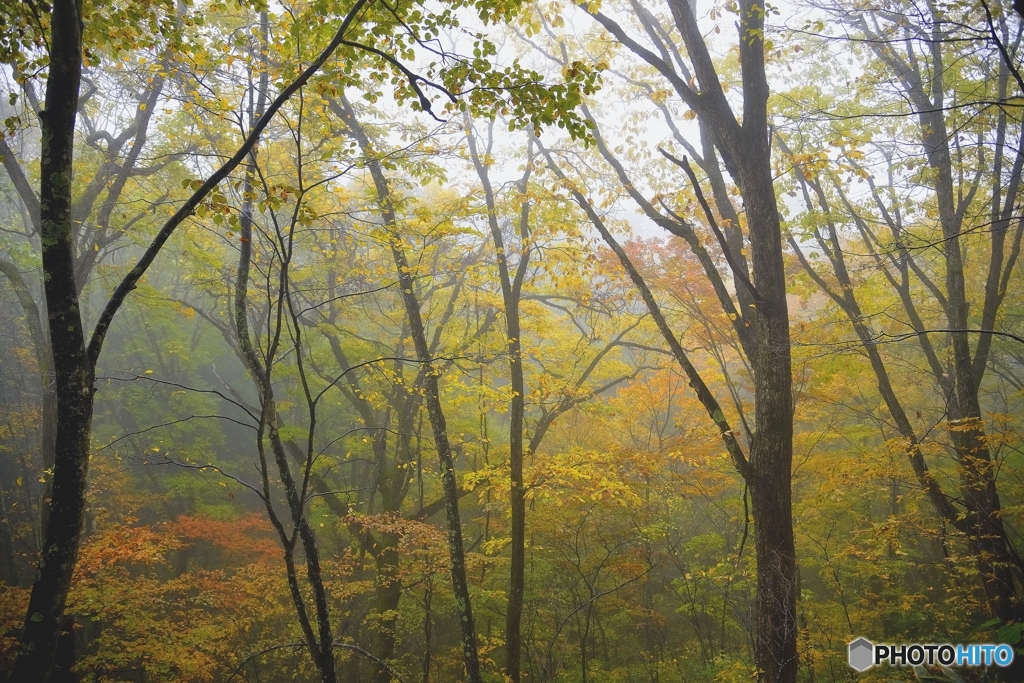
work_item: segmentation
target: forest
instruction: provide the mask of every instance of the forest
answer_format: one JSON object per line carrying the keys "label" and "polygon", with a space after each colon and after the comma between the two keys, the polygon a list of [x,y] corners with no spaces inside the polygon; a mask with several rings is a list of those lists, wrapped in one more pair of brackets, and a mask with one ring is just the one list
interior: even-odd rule
{"label": "forest", "polygon": [[[0,679],[14,682],[629,683],[1024,682],[1024,276],[1020,256],[1024,224],[1024,6],[1004,0],[664,0],[0,0]],[[876,644],[1005,644],[1021,653],[1007,666],[946,666],[937,661],[854,668],[848,645],[860,637]]]}

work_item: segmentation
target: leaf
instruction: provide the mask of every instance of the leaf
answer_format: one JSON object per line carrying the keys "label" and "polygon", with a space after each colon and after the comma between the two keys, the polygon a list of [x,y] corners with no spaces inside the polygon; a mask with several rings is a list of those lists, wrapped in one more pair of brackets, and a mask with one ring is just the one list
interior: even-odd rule
{"label": "leaf", "polygon": [[1024,623],[1014,623],[1001,626],[996,632],[998,642],[1010,645],[1015,645],[1021,642],[1022,637],[1024,637]]}

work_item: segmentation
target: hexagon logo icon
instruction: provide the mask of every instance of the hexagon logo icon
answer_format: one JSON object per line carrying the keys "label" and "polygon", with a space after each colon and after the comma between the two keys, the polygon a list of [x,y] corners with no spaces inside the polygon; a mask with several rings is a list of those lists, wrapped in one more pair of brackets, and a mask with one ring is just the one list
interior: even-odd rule
{"label": "hexagon logo icon", "polygon": [[861,673],[874,665],[873,654],[874,647],[872,643],[865,638],[860,637],[848,644],[848,660],[849,666]]}

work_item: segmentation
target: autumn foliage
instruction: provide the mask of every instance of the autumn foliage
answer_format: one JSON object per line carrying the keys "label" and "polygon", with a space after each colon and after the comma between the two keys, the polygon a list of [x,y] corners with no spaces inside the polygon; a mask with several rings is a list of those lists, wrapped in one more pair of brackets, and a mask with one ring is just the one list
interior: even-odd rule
{"label": "autumn foliage", "polygon": [[[637,683],[846,682],[848,641],[1024,644],[1024,362],[1021,18],[1006,3],[892,2],[869,8],[816,3],[801,14],[759,3],[574,3],[186,2],[77,3],[85,29],[67,221],[70,277],[61,282],[91,352],[86,390],[57,393],[60,364],[44,289],[56,276],[41,254],[54,246],[41,224],[43,96],[53,66],[52,14],[37,2],[0,3],[0,158],[0,677],[26,657],[25,627],[54,618],[58,634],[52,681],[226,683],[243,681]],[[68,400],[92,411],[83,433],[81,525],[50,524]],[[50,529],[82,530],[65,603],[45,614],[27,608]],[[875,668],[857,681],[955,680],[948,671]],[[1024,671],[963,670],[966,683],[1024,680]],[[771,643],[796,655],[766,668]]]}

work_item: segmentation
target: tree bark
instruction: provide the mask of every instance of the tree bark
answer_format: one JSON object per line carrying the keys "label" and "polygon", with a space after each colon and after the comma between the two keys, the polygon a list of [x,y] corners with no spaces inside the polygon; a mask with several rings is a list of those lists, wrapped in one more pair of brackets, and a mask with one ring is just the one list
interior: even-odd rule
{"label": "tree bark", "polygon": [[447,533],[453,586],[460,625],[463,655],[468,681],[472,683],[482,683],[476,641],[476,637],[465,567],[465,555],[460,520],[458,486],[455,474],[455,467],[439,396],[438,376],[427,342],[411,272],[404,251],[402,239],[397,233],[391,233],[391,249],[399,276],[399,283],[403,290],[403,300],[410,323],[410,329],[420,362],[426,365],[424,380],[425,401],[440,462],[447,524]]}
{"label": "tree bark", "polygon": [[[253,178],[255,174],[256,154],[255,149],[250,155],[252,165],[247,169],[243,184],[244,201],[239,221],[240,249],[234,296],[234,321],[239,350],[258,392],[261,406],[261,423],[257,435],[263,478],[263,500],[272,523],[278,533],[284,552],[290,592],[309,651],[323,683],[335,683],[337,678],[333,631],[330,621],[329,598],[323,581],[317,539],[308,521],[305,496],[313,455],[311,448],[316,425],[314,404],[309,403],[309,438],[299,466],[302,475],[298,486],[286,456],[287,448],[280,434],[279,419],[271,376],[281,331],[280,323],[290,312],[290,264],[287,256],[280,256],[277,291],[270,297],[276,310],[277,327],[270,333],[269,349],[263,362],[252,343],[247,317],[248,285],[252,254],[253,220]],[[292,531],[290,535],[274,510],[262,440],[267,433],[278,475],[285,490]],[[315,632],[298,582],[294,557],[296,540],[301,541],[316,625]],[[254,113],[250,108],[250,125],[261,116],[266,100],[267,77],[262,75]],[[296,359],[303,353],[297,321],[293,320],[292,338]],[[268,39],[267,13],[261,13],[261,30],[264,42]],[[279,234],[279,240],[291,240],[291,233],[284,237]],[[304,369],[299,365],[300,377]]]}
{"label": "tree bark", "polygon": [[208,177],[164,224],[141,257],[115,288],[101,313],[86,347],[75,276],[72,187],[74,133],[81,79],[84,22],[80,0],[55,0],[51,12],[50,58],[44,110],[39,113],[41,141],[39,213],[45,293],[54,366],[58,429],[54,446],[54,469],[51,513],[13,673],[13,681],[47,681],[50,677],[65,603],[77,555],[83,523],[93,404],[95,366],[114,317],[179,225],[189,217],[210,192],[246,158],[275,114],[333,55],[368,0],[355,0],[331,41],[298,77],[282,90],[255,124],[235,154]]}
{"label": "tree bark", "polygon": [[753,282],[762,299],[757,305],[755,315],[757,356],[749,360],[755,371],[755,420],[746,480],[750,490],[757,564],[757,591],[755,607],[755,659],[760,679],[766,683],[795,682],[798,662],[796,610],[797,586],[791,498],[793,407],[788,311],[781,243],[781,230],[772,181],[767,128],[747,129],[745,120],[744,127],[748,155],[738,169],[737,178],[744,201],[751,243]]}
{"label": "tree bark", "polygon": [[73,0],[55,0],[51,17],[51,51],[44,110],[41,114],[41,172],[40,211],[44,284],[55,373],[58,427],[54,448],[54,482],[50,517],[31,595],[20,647],[12,675],[14,681],[47,681],[52,668],[66,599],[77,557],[84,515],[93,397],[94,366],[88,355],[75,281],[71,215],[72,203],[73,145],[81,75],[83,22],[81,4]]}

